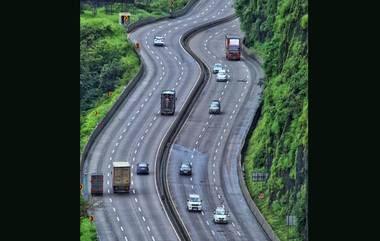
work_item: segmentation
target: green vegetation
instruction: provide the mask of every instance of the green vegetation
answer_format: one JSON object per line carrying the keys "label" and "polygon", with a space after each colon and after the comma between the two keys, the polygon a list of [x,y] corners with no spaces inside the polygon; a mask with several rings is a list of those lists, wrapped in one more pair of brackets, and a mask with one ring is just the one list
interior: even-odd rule
{"label": "green vegetation", "polygon": [[[131,13],[131,22],[150,17],[159,17],[168,15],[168,0],[153,0],[146,4],[137,4],[139,5],[117,3],[97,8],[95,14],[91,6],[85,4],[81,5],[80,23],[80,125],[81,129],[80,134],[80,151],[82,152],[84,147],[87,142],[89,137],[96,126],[106,114],[121,94],[124,86],[129,82],[138,71],[140,63],[136,54],[134,53],[132,44],[127,39],[125,29],[118,22],[118,13],[122,11],[127,11]],[[188,0],[181,0],[175,2],[174,9],[182,8],[186,4]]]}
{"label": "green vegetation", "polygon": [[[95,12],[90,6],[81,3],[80,20],[80,152],[82,152],[93,130],[114,104],[122,92],[124,87],[137,73],[139,69],[139,58],[133,50],[132,43],[129,42],[124,27],[118,24],[118,15],[119,11],[127,11],[131,13],[131,23],[150,16],[157,17],[168,15],[168,2],[165,0],[152,0],[150,4],[134,6],[129,4],[113,4],[110,12],[110,6],[106,6],[95,9]],[[87,204],[81,194],[80,199],[80,241],[97,241],[95,225],[89,221],[87,214]],[[180,8],[184,6],[187,0],[176,1],[175,8]]]}
{"label": "green vegetation", "polygon": [[87,210],[88,206],[87,202],[84,200],[82,194],[80,194],[80,241],[95,241],[97,240],[97,236],[95,226],[93,223],[91,223],[87,214]]}
{"label": "green vegetation", "polygon": [[[250,137],[244,165],[246,173],[246,183],[253,199],[267,220],[281,240],[303,240],[307,240],[307,225],[306,216],[307,194],[307,173],[306,169],[308,148],[308,57],[307,27],[308,23],[308,5],[307,0],[237,0],[236,5],[237,12],[241,19],[243,30],[246,34],[246,40],[250,50],[259,54],[265,61],[264,67],[267,77],[263,97],[263,106],[260,119],[255,130]],[[268,172],[269,176],[267,182],[252,182],[252,172]],[[286,215],[295,215],[297,219],[296,226],[286,226]],[[260,193],[264,193],[264,197],[261,201],[258,197]]]}
{"label": "green vegetation", "polygon": [[[118,3],[113,3],[105,4],[104,7],[98,8],[95,11],[92,6],[88,4],[81,4],[81,14],[86,15],[87,17],[91,16],[95,16],[99,14],[107,14],[114,15],[117,20],[119,12],[127,12],[131,13],[130,23],[133,23],[139,20],[149,17],[158,17],[167,16],[169,13],[169,5],[168,0],[151,0],[149,1],[135,1],[138,3],[134,4]],[[177,0],[174,2],[173,9],[175,10],[183,8],[189,0]]]}
{"label": "green vegetation", "polygon": [[104,9],[99,9],[95,17],[86,9],[80,18],[80,123],[81,127],[80,140],[80,150],[82,151],[91,133],[98,122],[102,119],[121,93],[123,88],[134,75],[138,72],[139,66],[138,56],[134,53],[132,44],[128,42],[124,28],[118,24],[118,14],[108,15],[104,13]]}

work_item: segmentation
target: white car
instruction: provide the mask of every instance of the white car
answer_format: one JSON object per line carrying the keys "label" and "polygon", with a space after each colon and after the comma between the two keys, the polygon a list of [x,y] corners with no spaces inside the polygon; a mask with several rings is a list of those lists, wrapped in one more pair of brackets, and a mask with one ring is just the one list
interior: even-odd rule
{"label": "white car", "polygon": [[160,36],[155,36],[153,42],[155,46],[164,46],[164,38]]}
{"label": "white car", "polygon": [[216,74],[221,70],[223,69],[223,68],[222,64],[219,63],[215,63],[213,69],[213,73]]}
{"label": "white car", "polygon": [[225,70],[223,68],[221,71],[220,69],[216,77],[217,82],[218,81],[227,81],[228,77],[228,75],[227,75]]}
{"label": "white car", "polygon": [[193,211],[193,210],[197,211],[201,211],[202,209],[202,200],[201,200],[199,195],[197,194],[190,194],[188,199],[187,200],[187,207],[188,211]]}
{"label": "white car", "polygon": [[215,212],[214,210],[214,215],[213,217],[214,223],[228,223],[228,216],[229,216],[227,211],[223,208],[225,207],[216,207]]}

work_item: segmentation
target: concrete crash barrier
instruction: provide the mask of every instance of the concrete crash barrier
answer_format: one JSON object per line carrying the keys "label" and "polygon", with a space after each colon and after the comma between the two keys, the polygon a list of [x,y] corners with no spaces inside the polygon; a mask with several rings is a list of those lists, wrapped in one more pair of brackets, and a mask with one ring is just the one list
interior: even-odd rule
{"label": "concrete crash barrier", "polygon": [[135,76],[126,86],[122,93],[114,104],[104,117],[98,124],[91,134],[81,156],[80,163],[80,180],[82,183],[83,177],[83,168],[84,162],[87,157],[89,151],[97,138],[101,132],[112,118],[123,102],[124,102],[136,85],[141,78],[144,72],[145,66],[144,68],[144,63],[138,52],[134,49],[133,50],[137,55],[139,59],[140,63],[139,71]]}
{"label": "concrete crash barrier", "polygon": [[[261,57],[254,53],[249,53],[248,47],[244,44],[243,43],[242,47],[242,51],[244,55],[249,57],[256,61],[257,62],[261,65],[264,65],[264,61]],[[244,43],[244,41],[242,42]]]}
{"label": "concrete crash barrier", "polygon": [[[260,211],[251,197],[244,180],[244,174],[242,168],[242,157],[245,153],[247,148],[250,136],[257,124],[260,117],[263,103],[263,101],[261,100],[258,108],[253,118],[252,123],[247,133],[246,138],[243,145],[239,156],[238,157],[238,174],[239,184],[241,188],[244,197],[251,211],[271,241],[280,241],[280,240]],[[262,65],[263,61],[257,56],[253,54],[249,54],[246,47],[243,45],[242,51],[244,56],[245,56],[252,61],[256,61]]]}
{"label": "concrete crash barrier", "polygon": [[201,74],[188,98],[186,100],[181,110],[178,114],[178,116],[170,127],[167,133],[164,137],[162,143],[159,148],[158,151],[156,163],[156,178],[158,190],[161,197],[162,204],[163,204],[181,240],[186,241],[191,241],[190,235],[181,219],[178,211],[175,206],[171,196],[168,182],[167,182],[165,173],[170,147],[174,141],[182,126],[186,120],[202,91],[205,85],[210,78],[210,71],[206,64],[189,48],[189,40],[196,34],[209,28],[232,20],[236,18],[236,15],[232,15],[202,25],[186,32],[180,40],[181,44],[184,48],[198,63],[201,69]]}
{"label": "concrete crash barrier", "polygon": [[275,233],[270,225],[269,225],[251,197],[245,183],[241,165],[242,165],[240,158],[239,158],[238,162],[239,162],[238,166],[238,170],[239,182],[243,195],[250,209],[257,220],[271,241],[280,241],[280,240]]}
{"label": "concrete crash barrier", "polygon": [[[142,76],[144,71],[144,66],[143,61],[138,52],[136,50],[135,52],[138,56],[140,63],[140,69],[136,76],[129,82],[123,92],[119,98],[106,115],[98,124],[92,133],[80,157],[80,183],[83,179],[83,168],[84,162],[87,157],[88,153],[91,148],[97,137],[110,120],[121,104],[124,101],[135,86]],[[157,19],[153,17],[145,18],[147,19],[140,20],[126,27],[128,33],[140,27],[151,23],[160,21],[169,18],[169,15],[161,18]],[[179,10],[175,11],[172,15],[177,17],[185,15],[195,4],[199,2],[199,0],[190,0],[185,7]]]}
{"label": "concrete crash barrier", "polygon": [[150,17],[143,19],[139,20],[134,23],[129,24],[126,28],[128,33],[132,32],[138,28],[149,24],[154,23],[165,20],[171,18],[175,18],[180,17],[186,14],[195,4],[199,2],[199,0],[191,0],[187,2],[187,3],[183,8],[175,11],[170,15],[161,17],[160,18]]}

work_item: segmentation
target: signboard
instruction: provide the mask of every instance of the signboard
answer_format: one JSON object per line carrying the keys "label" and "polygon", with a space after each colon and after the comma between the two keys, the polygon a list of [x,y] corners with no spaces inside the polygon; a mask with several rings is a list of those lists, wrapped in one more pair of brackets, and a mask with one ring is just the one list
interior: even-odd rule
{"label": "signboard", "polygon": [[266,181],[267,179],[269,174],[268,173],[260,172],[254,172],[252,176],[253,181],[257,182],[262,181]]}
{"label": "signboard", "polygon": [[296,225],[296,217],[293,215],[287,215],[286,218],[286,224],[290,226],[292,226]]}

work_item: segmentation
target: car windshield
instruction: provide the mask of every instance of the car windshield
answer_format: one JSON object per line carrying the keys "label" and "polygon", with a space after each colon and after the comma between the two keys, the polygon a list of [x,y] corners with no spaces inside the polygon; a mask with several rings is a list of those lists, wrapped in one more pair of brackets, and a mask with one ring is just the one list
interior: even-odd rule
{"label": "car windshield", "polygon": [[195,202],[200,202],[200,198],[198,197],[192,197],[191,196],[190,201]]}
{"label": "car windshield", "polygon": [[214,67],[217,68],[221,68],[223,66],[220,64],[215,64]]}
{"label": "car windshield", "polygon": [[147,165],[148,164],[143,163],[139,164],[139,167],[147,167]]}
{"label": "car windshield", "polygon": [[216,212],[217,215],[224,215],[225,213],[226,212],[222,209],[217,209]]}
{"label": "car windshield", "polygon": [[185,169],[188,169],[189,168],[189,164],[182,164],[182,166],[181,167]]}

